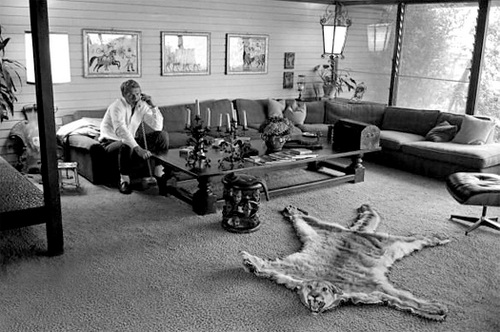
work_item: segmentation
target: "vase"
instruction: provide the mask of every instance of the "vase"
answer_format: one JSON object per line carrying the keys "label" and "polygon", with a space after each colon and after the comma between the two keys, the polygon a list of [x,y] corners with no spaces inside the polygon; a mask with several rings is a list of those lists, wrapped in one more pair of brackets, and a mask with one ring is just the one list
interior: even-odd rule
{"label": "vase", "polygon": [[323,86],[324,98],[329,98],[327,99],[335,98],[336,93],[335,86],[330,84],[326,84],[324,85]]}
{"label": "vase", "polygon": [[274,152],[281,151],[284,145],[287,140],[287,137],[281,136],[271,136],[265,140],[265,143],[267,148],[267,152],[270,153]]}

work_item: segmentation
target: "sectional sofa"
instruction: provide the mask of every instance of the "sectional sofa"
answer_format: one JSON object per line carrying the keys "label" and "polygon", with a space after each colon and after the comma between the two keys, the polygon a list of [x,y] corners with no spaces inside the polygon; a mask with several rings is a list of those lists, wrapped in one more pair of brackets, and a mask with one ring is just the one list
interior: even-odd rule
{"label": "sectional sofa", "polygon": [[[381,151],[366,156],[371,160],[427,176],[442,179],[455,172],[462,171],[500,173],[500,143],[494,143],[495,124],[490,120],[432,110],[427,110],[393,107],[377,103],[357,102],[341,99],[300,102],[295,100],[253,99],[232,99],[200,101],[201,118],[206,120],[210,108],[210,124],[213,135],[217,135],[216,129],[222,123],[221,130],[225,130],[227,114],[231,115],[234,109],[241,124],[245,117],[248,129],[244,135],[256,138],[260,136],[257,130],[260,124],[269,116],[285,116],[291,119],[296,126],[291,138],[300,138],[303,132],[320,132],[326,136],[329,124],[333,124],[341,118],[346,118],[378,126],[381,131],[380,139]],[[114,182],[117,178],[116,158],[108,159],[95,137],[79,130],[57,136],[64,148],[66,160],[78,161],[80,174],[95,184]],[[195,103],[164,106],[159,107],[164,117],[164,128],[169,132],[171,148],[185,146],[188,136],[185,131],[188,107],[194,115]],[[78,111],[71,116],[63,117],[63,124],[74,124],[77,120],[83,123],[92,122],[103,117],[105,109]],[[146,175],[142,166],[137,172],[137,176]]]}

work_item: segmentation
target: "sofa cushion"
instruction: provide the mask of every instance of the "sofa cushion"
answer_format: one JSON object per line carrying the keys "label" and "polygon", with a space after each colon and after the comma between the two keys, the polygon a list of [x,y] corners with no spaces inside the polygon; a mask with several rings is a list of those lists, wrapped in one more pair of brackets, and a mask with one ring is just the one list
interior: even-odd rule
{"label": "sofa cushion", "polygon": [[235,99],[235,104],[239,119],[243,119],[243,111],[246,111],[247,117],[247,123],[249,127],[257,129],[266,119],[267,109],[267,99],[254,100],[252,99]]}
{"label": "sofa cushion", "polygon": [[286,107],[285,100],[280,100],[268,99],[267,115],[268,119],[270,117],[283,117],[283,113]]}
{"label": "sofa cushion", "polygon": [[387,106],[386,109],[381,126],[381,130],[391,130],[411,133],[423,136],[425,136],[435,125],[440,112],[435,110],[411,109],[407,108]]}
{"label": "sofa cushion", "polygon": [[386,106],[386,105],[378,103],[360,102],[355,102],[344,99],[339,99],[335,100],[330,100],[326,102],[326,123],[334,123],[343,118],[346,118],[375,125],[379,127],[382,122]]}
{"label": "sofa cushion", "polygon": [[388,130],[380,130],[380,146],[385,149],[394,150],[400,150],[403,144],[406,144],[412,142],[424,141],[425,137],[415,134],[404,132]]}
{"label": "sofa cushion", "polygon": [[189,136],[184,132],[170,132],[169,135],[169,148],[178,148],[186,146]]}
{"label": "sofa cushion", "polygon": [[286,108],[283,114],[287,118],[295,124],[295,125],[299,125],[304,124],[305,119],[307,114],[307,107],[305,102],[298,102],[294,100]]}
{"label": "sofa cushion", "polygon": [[173,132],[184,132],[186,126],[187,116],[187,108],[191,109],[191,117],[194,118],[195,104],[182,104],[167,106],[160,106],[159,108],[164,118],[164,124],[163,129],[167,131],[169,134]]}
{"label": "sofa cushion", "polygon": [[458,127],[456,125],[452,125],[447,121],[441,122],[435,127],[430,130],[425,137],[426,141],[439,142],[446,142],[451,141],[458,131]]}
{"label": "sofa cushion", "polygon": [[427,159],[454,164],[461,165],[468,168],[482,169],[496,165],[500,163],[500,143],[480,145],[480,146],[475,145],[459,144],[451,142],[436,143],[427,141],[422,141],[420,142],[413,142],[402,145],[402,149],[403,153],[412,155]]}
{"label": "sofa cushion", "polygon": [[495,126],[494,122],[486,120],[482,120],[475,117],[469,115],[465,115],[460,129],[452,141],[455,143],[477,145],[486,144],[491,133]]}
{"label": "sofa cushion", "polygon": [[446,112],[440,112],[436,123],[440,123],[445,121],[453,125],[457,126],[457,132],[460,128],[465,115],[463,114],[458,114]]}
{"label": "sofa cushion", "polygon": [[324,123],[325,119],[325,105],[324,101],[314,101],[310,102],[306,102],[307,113],[304,122],[306,124],[320,124]]}
{"label": "sofa cushion", "polygon": [[207,120],[208,109],[210,109],[210,127],[215,127],[219,126],[219,120],[222,126],[227,126],[226,115],[228,113],[231,117],[232,109],[232,102],[228,99],[220,99],[218,100],[210,100],[204,101],[200,103],[200,114],[203,121]]}

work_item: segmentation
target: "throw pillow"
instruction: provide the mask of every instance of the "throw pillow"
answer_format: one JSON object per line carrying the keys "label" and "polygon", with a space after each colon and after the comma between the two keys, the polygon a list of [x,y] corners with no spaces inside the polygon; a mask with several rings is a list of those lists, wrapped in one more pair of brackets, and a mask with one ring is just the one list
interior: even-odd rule
{"label": "throw pillow", "polygon": [[268,99],[268,117],[278,117],[282,118],[283,116],[283,112],[285,109],[285,101],[283,100],[278,101],[273,99]]}
{"label": "throw pillow", "polygon": [[447,121],[443,121],[429,131],[425,137],[426,141],[439,142],[448,142],[452,140],[456,134],[458,129],[457,125],[452,125]]}
{"label": "throw pillow", "polygon": [[475,145],[485,144],[489,136],[495,125],[494,121],[481,120],[473,116],[465,115],[461,125],[460,129],[452,141],[454,143],[466,144]]}
{"label": "throw pillow", "polygon": [[306,103],[302,102],[293,101],[292,104],[287,107],[284,112],[284,116],[294,123],[296,125],[300,125],[304,124],[304,123],[307,113]]}

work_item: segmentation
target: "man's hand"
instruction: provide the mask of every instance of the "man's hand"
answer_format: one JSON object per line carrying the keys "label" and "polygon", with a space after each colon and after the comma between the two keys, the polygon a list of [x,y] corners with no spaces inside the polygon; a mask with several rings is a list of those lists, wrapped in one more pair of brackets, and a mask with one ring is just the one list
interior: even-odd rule
{"label": "man's hand", "polygon": [[139,146],[136,146],[134,149],[134,151],[138,154],[140,158],[145,159],[149,159],[152,155],[153,154],[149,151]]}
{"label": "man's hand", "polygon": [[154,108],[155,106],[154,101],[153,103],[152,97],[146,94],[142,93],[141,96],[141,100],[145,101],[150,107]]}

